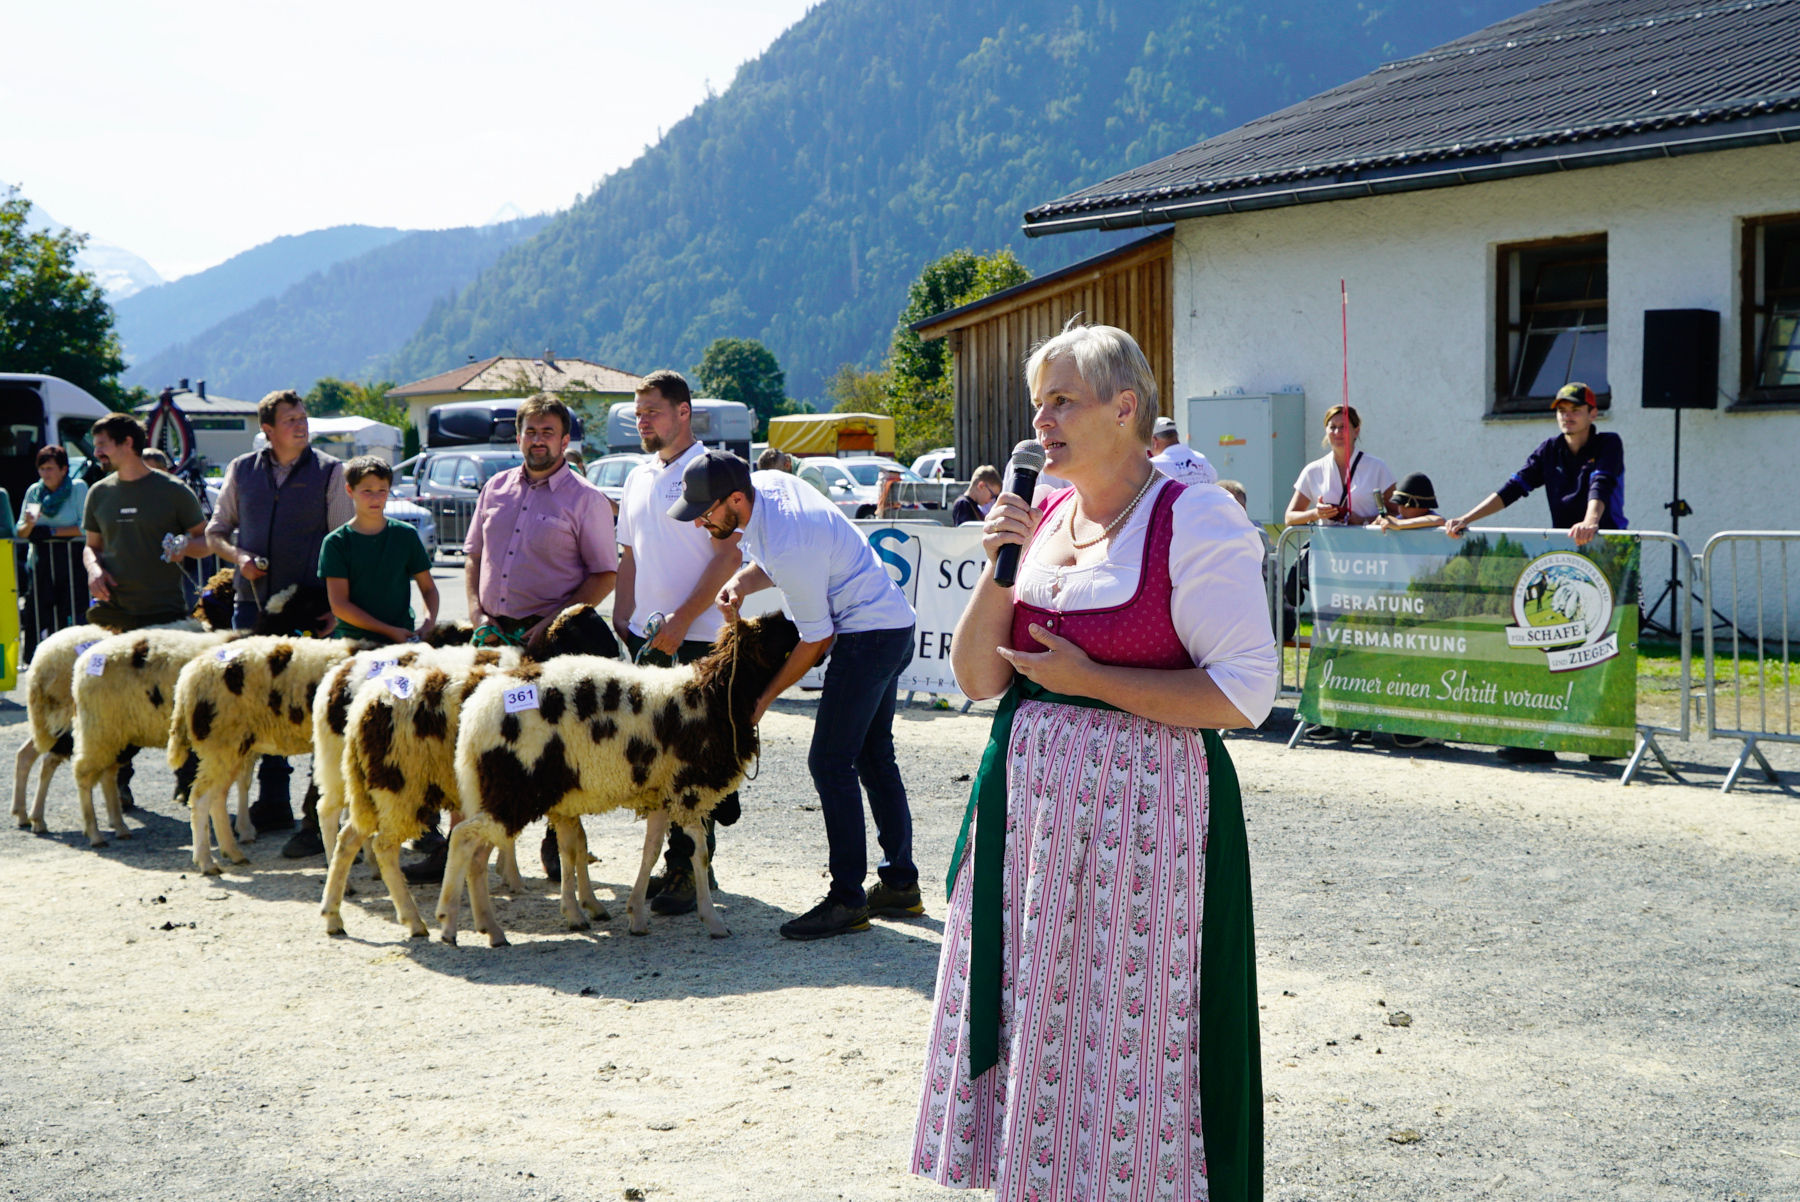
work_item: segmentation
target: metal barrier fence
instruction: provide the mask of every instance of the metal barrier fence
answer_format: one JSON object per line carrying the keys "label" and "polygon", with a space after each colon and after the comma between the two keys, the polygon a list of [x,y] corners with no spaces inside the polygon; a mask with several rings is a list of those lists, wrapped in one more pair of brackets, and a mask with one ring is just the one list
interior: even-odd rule
{"label": "metal barrier fence", "polygon": [[[1792,569],[1800,564],[1800,531],[1726,531],[1709,538],[1700,557],[1707,617],[1704,641],[1704,680],[1707,738],[1738,738],[1743,744],[1723,783],[1722,791],[1730,791],[1752,758],[1771,782],[1779,779],[1758,745],[1761,741],[1800,742],[1794,719],[1793,653],[1797,614],[1792,601]],[[1720,667],[1729,662],[1729,681],[1720,681]]]}
{"label": "metal barrier fence", "polygon": [[[1680,649],[1678,698],[1680,718],[1674,726],[1639,721],[1636,744],[1619,781],[1627,786],[1641,768],[1646,754],[1653,754],[1663,770],[1674,779],[1682,780],[1656,739],[1658,735],[1671,735],[1687,742],[1691,736],[1693,682],[1692,643],[1694,568],[1696,560],[1680,537],[1660,531],[1607,532],[1639,542],[1640,606],[1648,544],[1666,544],[1675,553],[1670,557],[1677,577],[1670,601]],[[1287,583],[1290,570],[1306,576],[1301,554],[1313,527],[1290,527],[1283,530],[1265,565],[1272,628],[1279,648],[1283,648],[1283,664],[1277,699],[1299,700],[1304,688],[1310,640],[1298,637],[1303,618],[1310,623],[1313,612],[1309,590],[1299,606],[1291,605]],[[1566,538],[1567,530],[1475,526],[1481,534]],[[1394,532],[1395,538],[1446,537],[1438,530]],[[1306,724],[1298,722],[1290,747],[1303,737]],[[1291,644],[1295,651],[1291,673],[1284,650]],[[1708,633],[1709,680],[1711,641]]]}
{"label": "metal barrier fence", "polygon": [[[90,602],[82,554],[84,540],[64,538],[36,542],[10,537],[4,541],[13,563],[18,596],[20,636],[18,646],[9,650],[9,660],[24,666],[39,641],[58,630],[84,622]],[[180,562],[187,579],[187,605],[191,610],[201,586],[220,567],[218,558],[210,555],[200,560],[186,559]]]}
{"label": "metal barrier fence", "polygon": [[477,497],[408,497],[415,503],[425,508],[431,513],[436,530],[439,553],[461,553],[476,508]]}

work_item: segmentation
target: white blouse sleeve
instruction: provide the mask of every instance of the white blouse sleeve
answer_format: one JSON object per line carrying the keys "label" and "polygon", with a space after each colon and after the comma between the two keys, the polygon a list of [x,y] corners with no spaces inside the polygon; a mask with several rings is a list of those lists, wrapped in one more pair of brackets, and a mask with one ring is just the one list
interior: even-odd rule
{"label": "white blouse sleeve", "polygon": [[1189,487],[1176,502],[1169,564],[1173,589],[1171,605],[1172,620],[1194,663],[1208,672],[1213,681],[1252,726],[1259,725],[1271,710],[1279,684],[1280,660],[1272,635],[1263,573],[1264,553],[1262,539],[1234,498],[1217,487]]}

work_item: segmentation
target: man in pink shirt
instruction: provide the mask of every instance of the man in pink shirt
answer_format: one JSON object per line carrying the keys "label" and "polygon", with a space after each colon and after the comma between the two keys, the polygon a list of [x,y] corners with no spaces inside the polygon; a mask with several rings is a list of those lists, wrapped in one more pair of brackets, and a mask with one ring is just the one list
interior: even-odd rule
{"label": "man in pink shirt", "polygon": [[[517,441],[525,464],[496,474],[483,486],[465,539],[465,581],[470,619],[476,626],[491,625],[526,644],[543,632],[558,613],[572,605],[602,603],[614,590],[618,560],[611,506],[601,491],[567,465],[565,458],[572,422],[568,407],[549,393],[539,393],[522,402],[516,414]],[[417,882],[442,880],[445,850],[439,844],[426,859],[406,866],[407,879]],[[546,835],[543,857],[547,872],[557,878],[560,867],[553,835]]]}

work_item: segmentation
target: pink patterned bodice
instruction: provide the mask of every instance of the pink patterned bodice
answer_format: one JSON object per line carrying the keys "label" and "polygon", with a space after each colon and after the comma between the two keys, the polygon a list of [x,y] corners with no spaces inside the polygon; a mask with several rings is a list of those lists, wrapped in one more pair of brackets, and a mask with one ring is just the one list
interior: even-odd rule
{"label": "pink patterned bodice", "polygon": [[[1173,508],[1185,486],[1173,481],[1163,486],[1153,506],[1145,536],[1138,588],[1128,603],[1101,609],[1058,612],[1015,600],[1010,643],[1014,650],[1036,652],[1044,650],[1027,628],[1033,622],[1077,644],[1092,660],[1109,665],[1161,669],[1191,668],[1194,664],[1174,625],[1171,610],[1172,583],[1169,571],[1169,555],[1173,532]],[[1073,488],[1051,493],[1033,540],[1049,528],[1051,515],[1074,496]]]}

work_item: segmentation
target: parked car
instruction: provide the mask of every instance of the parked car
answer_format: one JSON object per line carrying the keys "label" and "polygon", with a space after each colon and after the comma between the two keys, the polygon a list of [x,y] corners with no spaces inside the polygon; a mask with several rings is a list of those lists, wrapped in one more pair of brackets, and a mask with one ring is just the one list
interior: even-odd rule
{"label": "parked car", "polygon": [[921,478],[928,481],[941,479],[956,480],[955,447],[943,447],[926,452],[914,460],[911,470]]}
{"label": "parked car", "polygon": [[587,479],[600,488],[610,501],[616,514],[622,495],[623,484],[626,478],[635,467],[651,458],[647,453],[617,453],[598,458],[587,470]]}
{"label": "parked car", "polygon": [[406,495],[419,498],[462,498],[473,500],[487,480],[502,470],[523,464],[523,455],[516,447],[488,448],[471,446],[427,451],[399,465],[397,473],[404,472]]}
{"label": "parked car", "polygon": [[[879,492],[879,476],[884,469],[899,472],[903,482],[922,483],[914,472],[895,461],[872,456],[843,458],[827,457],[810,457],[799,460],[796,465],[797,474],[820,491],[849,518],[874,518]],[[907,508],[921,508],[917,504]]]}
{"label": "parked car", "polygon": [[442,540],[443,550],[460,552],[481,486],[498,472],[522,464],[524,455],[515,447],[490,448],[471,446],[428,451],[396,465],[396,486],[388,510],[393,513],[393,501],[405,497],[429,511],[435,523],[436,537]]}

